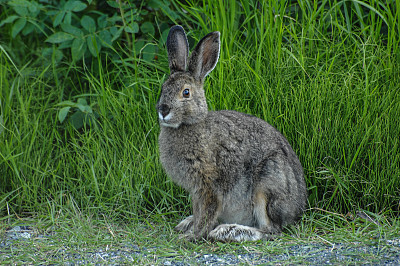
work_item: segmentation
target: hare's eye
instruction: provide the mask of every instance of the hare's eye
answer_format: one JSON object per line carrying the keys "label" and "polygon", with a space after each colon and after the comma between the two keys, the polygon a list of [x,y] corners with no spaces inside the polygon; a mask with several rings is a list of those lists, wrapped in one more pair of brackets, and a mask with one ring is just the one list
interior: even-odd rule
{"label": "hare's eye", "polygon": [[189,98],[190,96],[190,90],[187,88],[183,90],[182,94],[184,98]]}

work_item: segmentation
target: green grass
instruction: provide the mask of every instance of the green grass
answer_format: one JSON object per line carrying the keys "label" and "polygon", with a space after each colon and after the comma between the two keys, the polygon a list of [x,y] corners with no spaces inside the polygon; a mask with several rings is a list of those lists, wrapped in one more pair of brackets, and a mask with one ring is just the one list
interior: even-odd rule
{"label": "green grass", "polygon": [[[177,234],[173,232],[171,224],[177,221],[170,220],[165,216],[154,215],[145,219],[128,220],[122,223],[112,217],[105,215],[99,216],[91,212],[82,213],[77,210],[63,208],[63,212],[59,212],[55,220],[50,220],[48,216],[37,216],[26,219],[12,219],[0,221],[0,225],[5,225],[11,228],[17,225],[26,225],[31,226],[31,238],[10,241],[8,246],[3,246],[0,252],[0,259],[3,263],[22,264],[81,263],[88,264],[97,263],[162,264],[170,262],[183,262],[192,265],[199,264],[199,259],[212,254],[221,256],[230,255],[244,265],[263,263],[268,257],[270,264],[283,263],[292,263],[310,264],[320,257],[321,251],[328,254],[337,252],[340,256],[331,258],[329,262],[342,264],[367,263],[379,263],[393,259],[399,251],[398,245],[391,244],[391,240],[398,237],[398,222],[394,224],[377,217],[372,216],[379,225],[367,220],[356,217],[345,217],[335,214],[323,215],[309,214],[297,226],[291,226],[285,234],[272,241],[264,241],[240,243],[226,243],[203,241],[192,243],[179,238]],[[336,228],[331,228],[332,220],[340,221],[341,225]],[[4,237],[8,233],[3,228],[0,232],[0,237]],[[244,258],[244,254],[252,254],[253,258],[249,260]],[[94,254],[101,254],[103,258]]]}
{"label": "green grass", "polygon": [[[309,194],[309,208],[296,234],[305,239],[314,231],[333,232],[348,228],[348,222],[337,218],[363,210],[388,219],[389,223],[399,215],[400,159],[399,145],[400,127],[400,49],[400,1],[387,1],[387,6],[378,1],[368,4],[358,1],[321,1],[313,5],[268,1],[260,3],[244,1],[203,1],[204,5],[190,3],[186,6],[177,1],[172,4],[178,10],[185,9],[180,20],[175,22],[184,25],[192,44],[212,30],[220,30],[222,38],[221,56],[217,66],[207,79],[205,87],[210,110],[232,109],[252,114],[264,119],[283,132],[299,156],[304,167]],[[40,43],[24,44],[8,37],[0,43],[0,211],[0,217],[43,217],[47,224],[69,223],[68,212],[82,213],[87,222],[109,215],[123,222],[150,217],[147,225],[160,231],[159,225],[171,227],[170,219],[177,220],[190,212],[190,200],[185,192],[173,184],[164,173],[158,158],[157,140],[159,129],[155,107],[162,83],[169,74],[165,47],[159,47],[158,59],[148,62],[126,50],[123,43],[115,49],[119,58],[112,58],[102,54],[98,60],[84,65],[77,65],[66,60],[62,63],[51,62],[46,64],[40,62]],[[58,122],[59,103],[68,100],[75,102],[83,96],[99,117],[95,122],[77,130],[68,121],[76,110],[72,109],[64,123]],[[2,36],[9,36],[10,28],[5,26],[0,30]],[[152,225],[154,217],[165,217],[166,221]],[[171,241],[177,236],[168,232],[163,241]],[[324,224],[319,230],[319,219]]]}

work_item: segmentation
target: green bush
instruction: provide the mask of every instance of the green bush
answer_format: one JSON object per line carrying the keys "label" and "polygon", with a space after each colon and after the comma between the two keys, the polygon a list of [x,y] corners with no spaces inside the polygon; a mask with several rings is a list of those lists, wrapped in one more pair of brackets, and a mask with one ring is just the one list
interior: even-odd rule
{"label": "green bush", "polygon": [[[85,57],[97,57],[104,49],[109,53],[113,51],[116,41],[126,41],[130,50],[137,36],[149,40],[157,36],[152,22],[145,20],[149,13],[145,8],[152,10],[157,10],[161,7],[168,7],[165,1],[151,1],[144,6],[145,1],[95,1],[91,0],[85,1],[72,0],[52,1],[12,0],[2,4],[6,11],[6,16],[0,23],[0,27],[10,23],[11,38],[20,38],[27,44],[39,38],[43,47],[41,55],[49,60],[53,59],[58,64],[66,54],[71,58],[73,62],[81,60]],[[144,55],[144,59],[151,60],[155,52],[154,46],[149,46]],[[137,49],[147,49],[142,46]],[[174,15],[173,11],[170,15]]]}

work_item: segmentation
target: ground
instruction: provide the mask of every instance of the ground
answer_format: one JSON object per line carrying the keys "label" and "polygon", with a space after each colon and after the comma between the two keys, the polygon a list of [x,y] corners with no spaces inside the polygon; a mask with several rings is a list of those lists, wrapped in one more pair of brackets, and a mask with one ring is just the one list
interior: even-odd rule
{"label": "ground", "polygon": [[15,219],[2,224],[0,235],[0,262],[14,264],[51,264],[56,263],[73,264],[77,263],[82,264],[100,263],[115,264],[127,263],[132,264],[182,265],[205,264],[213,265],[262,264],[344,264],[354,263],[369,264],[400,264],[400,240],[395,222],[395,227],[384,224],[377,225],[370,221],[359,219],[353,223],[353,230],[346,228],[337,228],[330,233],[317,230],[313,233],[308,232],[304,234],[300,232],[302,224],[288,229],[284,235],[272,241],[264,241],[240,243],[225,243],[202,241],[194,243],[181,239],[172,229],[175,223],[166,221],[153,223],[147,222],[121,223],[80,219],[64,220],[49,226],[48,222],[38,219]]}

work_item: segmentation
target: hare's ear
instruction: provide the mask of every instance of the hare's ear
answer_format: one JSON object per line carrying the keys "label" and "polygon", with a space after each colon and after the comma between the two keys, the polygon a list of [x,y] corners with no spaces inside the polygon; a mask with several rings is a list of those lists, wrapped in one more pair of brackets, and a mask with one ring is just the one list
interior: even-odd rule
{"label": "hare's ear", "polygon": [[169,62],[169,66],[171,74],[178,71],[184,71],[186,70],[188,54],[189,54],[189,47],[186,35],[182,27],[178,25],[171,27],[168,35],[166,44],[167,48]]}
{"label": "hare's ear", "polygon": [[206,76],[213,70],[217,62],[219,57],[220,47],[220,34],[217,30],[216,32],[212,32],[208,34],[200,40],[196,47],[193,51],[189,60],[189,64],[188,68],[192,75],[197,79],[203,81]]}

